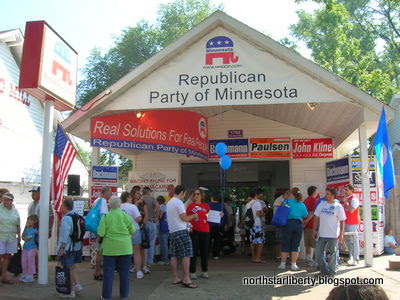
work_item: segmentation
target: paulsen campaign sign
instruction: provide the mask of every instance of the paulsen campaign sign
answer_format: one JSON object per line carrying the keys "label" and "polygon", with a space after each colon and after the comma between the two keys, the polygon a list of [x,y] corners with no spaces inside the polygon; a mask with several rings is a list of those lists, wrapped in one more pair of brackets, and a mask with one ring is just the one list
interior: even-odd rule
{"label": "paulsen campaign sign", "polygon": [[192,156],[208,159],[208,130],[207,119],[201,115],[190,111],[170,110],[156,110],[152,111],[146,111],[140,115],[133,112],[95,117],[91,119],[91,145],[95,147],[110,148],[122,148],[136,150],[167,152]]}

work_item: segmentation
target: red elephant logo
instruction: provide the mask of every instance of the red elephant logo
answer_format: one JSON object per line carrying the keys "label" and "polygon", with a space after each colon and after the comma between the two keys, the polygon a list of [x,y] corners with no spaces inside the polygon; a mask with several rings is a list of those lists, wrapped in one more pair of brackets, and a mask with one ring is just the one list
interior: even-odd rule
{"label": "red elephant logo", "polygon": [[223,36],[218,36],[208,40],[206,46],[205,65],[214,65],[214,59],[222,59],[222,63],[225,65],[238,62],[239,58],[238,56],[235,56],[233,49],[234,44],[231,38]]}

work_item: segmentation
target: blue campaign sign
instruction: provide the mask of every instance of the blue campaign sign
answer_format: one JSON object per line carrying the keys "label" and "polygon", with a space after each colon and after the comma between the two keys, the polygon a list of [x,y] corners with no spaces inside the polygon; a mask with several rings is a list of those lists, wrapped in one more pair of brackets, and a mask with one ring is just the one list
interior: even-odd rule
{"label": "blue campaign sign", "polygon": [[225,139],[223,140],[210,140],[209,143],[209,158],[216,158],[220,157],[216,154],[216,145],[221,142],[221,143],[225,143],[227,147],[227,151],[226,155],[230,156],[232,158],[244,157],[248,157],[249,156],[249,152],[248,139]]}
{"label": "blue campaign sign", "polygon": [[326,175],[327,183],[332,182],[350,180],[350,175],[349,160],[347,157],[345,158],[329,162],[326,163]]}
{"label": "blue campaign sign", "polygon": [[92,169],[92,182],[96,184],[117,184],[118,182],[118,167],[112,166],[93,166]]}

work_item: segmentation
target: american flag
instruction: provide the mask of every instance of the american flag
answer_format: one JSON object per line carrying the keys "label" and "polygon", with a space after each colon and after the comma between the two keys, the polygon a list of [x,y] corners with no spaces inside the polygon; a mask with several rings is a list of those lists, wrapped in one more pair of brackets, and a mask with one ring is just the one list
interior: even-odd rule
{"label": "american flag", "polygon": [[64,183],[77,152],[74,147],[68,139],[66,135],[60,125],[57,125],[57,131],[55,141],[54,155],[53,160],[53,174],[51,188],[51,198],[53,201],[54,208],[56,212],[60,215],[61,210],[61,206],[63,201]]}

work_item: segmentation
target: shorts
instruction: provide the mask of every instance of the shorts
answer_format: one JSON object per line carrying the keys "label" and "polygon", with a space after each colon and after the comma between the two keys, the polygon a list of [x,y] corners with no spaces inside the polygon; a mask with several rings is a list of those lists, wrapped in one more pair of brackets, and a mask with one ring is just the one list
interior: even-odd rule
{"label": "shorts", "polygon": [[254,244],[264,244],[265,240],[264,236],[264,232],[262,226],[258,225],[254,225],[253,228],[250,229],[250,242]]}
{"label": "shorts", "polygon": [[140,245],[142,242],[142,236],[141,231],[140,229],[136,229],[136,230],[133,236],[132,237],[132,244],[135,245]]}
{"label": "shorts", "polygon": [[193,256],[193,252],[192,241],[187,230],[182,230],[180,231],[174,232],[169,234],[170,241],[169,254],[173,257],[183,258],[184,257],[191,257]]}
{"label": "shorts", "polygon": [[77,250],[79,251],[66,251],[60,260],[61,264],[66,267],[71,267],[78,263],[81,263],[82,261],[82,250]]}
{"label": "shorts", "polygon": [[7,254],[13,254],[17,252],[17,240],[13,241],[4,241],[0,240],[0,255]]}
{"label": "shorts", "polygon": [[316,242],[315,238],[313,236],[313,229],[309,228],[305,228],[304,231],[304,243],[305,247],[308,247],[315,248]]}
{"label": "shorts", "polygon": [[275,243],[281,243],[282,239],[282,231],[281,227],[279,227],[275,226]]}

